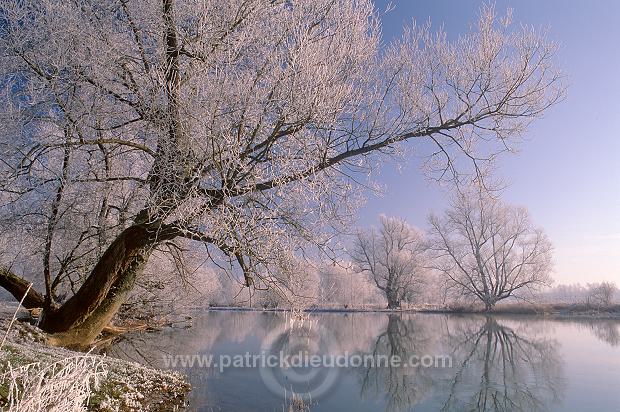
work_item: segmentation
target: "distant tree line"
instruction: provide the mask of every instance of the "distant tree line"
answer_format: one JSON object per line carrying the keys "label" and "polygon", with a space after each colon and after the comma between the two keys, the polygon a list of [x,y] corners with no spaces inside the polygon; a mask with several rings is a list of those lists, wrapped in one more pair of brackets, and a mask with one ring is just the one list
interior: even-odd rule
{"label": "distant tree line", "polygon": [[560,284],[541,292],[537,296],[537,300],[549,303],[574,304],[584,304],[595,307],[601,307],[608,306],[620,301],[620,291],[615,283],[610,281],[605,282],[580,284]]}

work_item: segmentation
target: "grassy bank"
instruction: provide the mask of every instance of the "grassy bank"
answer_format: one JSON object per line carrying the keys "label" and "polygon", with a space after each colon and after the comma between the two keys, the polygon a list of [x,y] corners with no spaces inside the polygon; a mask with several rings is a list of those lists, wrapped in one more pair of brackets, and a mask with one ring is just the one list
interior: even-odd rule
{"label": "grassy bank", "polygon": [[[98,355],[80,353],[48,345],[46,335],[31,325],[15,322],[11,328],[7,340],[0,351],[0,406],[3,410],[24,412],[45,410],[52,411],[172,411],[181,409],[190,386],[182,376],[176,373],[152,369],[135,363]],[[2,334],[7,330],[9,319],[2,319],[0,323]]]}

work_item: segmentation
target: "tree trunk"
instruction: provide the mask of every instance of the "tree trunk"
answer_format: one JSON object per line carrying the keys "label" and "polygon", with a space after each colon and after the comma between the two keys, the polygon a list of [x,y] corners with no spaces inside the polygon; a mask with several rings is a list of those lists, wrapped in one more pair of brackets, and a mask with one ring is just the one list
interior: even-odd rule
{"label": "tree trunk", "polygon": [[51,340],[60,345],[82,347],[91,343],[109,323],[120,307],[126,300],[135,283],[136,278],[142,271],[155,245],[162,240],[173,238],[174,234],[168,233],[160,228],[149,228],[143,225],[134,225],[123,231],[112,243],[105,252],[77,293],[58,308],[43,314],[41,319],[40,326],[44,331],[54,334]]}
{"label": "tree trunk", "polygon": [[398,298],[396,293],[387,290],[386,295],[388,302],[387,310],[388,309],[398,309],[400,306],[400,299]]}
{"label": "tree trunk", "polygon": [[157,241],[145,226],[135,225],[123,231],[107,249],[89,276],[80,288],[78,292],[57,309],[44,313],[39,326],[47,332],[58,334],[54,336],[57,342],[66,346],[78,346],[87,345],[93,341],[110,321],[127,298],[135,283],[136,278],[142,271]]}
{"label": "tree trunk", "polygon": [[[50,334],[52,343],[74,347],[83,348],[91,344],[109,323],[120,307],[126,300],[135,283],[137,276],[142,272],[154,247],[161,241],[171,239],[178,235],[177,230],[158,225],[150,226],[137,224],[126,229],[112,242],[76,294],[59,307],[53,307],[43,312],[39,327]],[[0,285],[6,289],[19,301],[23,297],[30,283],[5,269],[0,267]],[[45,297],[31,288],[24,301],[24,307],[28,308],[45,307]]]}

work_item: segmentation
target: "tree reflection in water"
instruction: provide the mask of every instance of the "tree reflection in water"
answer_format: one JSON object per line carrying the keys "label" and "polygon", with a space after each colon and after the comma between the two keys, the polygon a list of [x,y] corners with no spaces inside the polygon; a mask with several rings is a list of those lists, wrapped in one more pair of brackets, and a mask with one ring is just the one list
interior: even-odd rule
{"label": "tree reflection in water", "polygon": [[[425,368],[417,367],[392,366],[388,363],[387,367],[372,367],[368,366],[362,371],[361,386],[361,397],[367,397],[386,396],[386,411],[398,411],[410,409],[428,395],[432,384],[432,379]],[[431,343],[431,338],[428,333],[429,329],[420,318],[390,314],[386,330],[376,338],[372,354],[376,360],[388,357],[392,359],[396,356],[403,361],[407,361],[412,355],[426,353]]]}
{"label": "tree reflection in water", "polygon": [[602,341],[612,346],[620,346],[620,322],[616,319],[612,319],[608,320],[604,320],[596,321],[588,323],[588,325],[592,331],[595,336]]}
{"label": "tree reflection in water", "polygon": [[413,355],[420,357],[427,355],[444,354],[453,356],[453,367],[444,369],[417,367],[368,367],[363,370],[361,380],[361,392],[363,397],[385,397],[387,411],[414,410],[416,405],[427,401],[443,411],[544,411],[561,399],[565,384],[562,373],[562,365],[555,340],[529,336],[502,324],[492,317],[431,317],[390,315],[387,327],[376,339],[372,354],[376,359],[381,356],[397,356],[406,361]]}
{"label": "tree reflection in water", "polygon": [[[562,325],[558,322],[542,322],[527,318],[518,321],[508,317],[458,316],[419,314],[314,314],[320,327],[329,331],[337,346],[337,355],[352,354],[387,358],[397,356],[406,362],[414,355],[420,358],[426,355],[452,355],[452,368],[435,368],[394,366],[351,368],[339,371],[342,379],[352,384],[337,385],[327,397],[312,402],[312,410],[329,410],[333,405],[352,404],[374,408],[369,410],[410,411],[415,409],[453,411],[545,411],[562,398],[565,385],[557,341],[549,338],[549,327]],[[210,312],[196,317],[193,328],[168,330],[150,334],[142,334],[117,342],[108,350],[109,354],[161,367],[162,355],[175,354],[241,353],[246,350],[258,353],[260,343],[270,331],[280,328],[287,318],[279,313]],[[252,368],[235,370],[222,374],[200,368],[187,368],[180,371],[188,375],[194,389],[190,396],[193,405],[216,407],[222,402],[236,410],[255,410],[259,402],[265,408],[281,408],[282,400],[276,397],[270,398],[256,371]],[[613,345],[618,343],[618,324],[613,322],[591,322],[586,325],[601,339]],[[236,392],[245,393],[243,397],[229,397]]]}
{"label": "tree reflection in water", "polygon": [[561,400],[565,385],[562,370],[562,363],[557,351],[558,343],[553,339],[521,336],[514,329],[501,325],[494,317],[486,317],[480,327],[480,322],[463,321],[456,324],[460,326],[456,332],[449,331],[445,336],[447,345],[451,348],[454,356],[456,370],[446,388],[447,397],[443,403],[442,411],[544,411],[549,409],[552,404]]}

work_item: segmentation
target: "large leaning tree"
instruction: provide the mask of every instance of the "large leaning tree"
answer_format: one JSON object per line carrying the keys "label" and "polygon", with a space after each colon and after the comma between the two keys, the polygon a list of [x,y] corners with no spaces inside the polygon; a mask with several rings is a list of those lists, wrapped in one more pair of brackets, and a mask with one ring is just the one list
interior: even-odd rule
{"label": "large leaning tree", "polygon": [[491,311],[497,302],[510,297],[523,297],[523,292],[530,292],[542,286],[548,286],[551,282],[550,274],[552,267],[552,245],[543,230],[533,225],[525,208],[508,205],[489,195],[485,190],[461,190],[454,196],[451,207],[443,216],[430,216],[430,243],[434,262],[432,266],[444,276],[448,288],[460,296],[469,297],[482,303],[487,311]]}
{"label": "large leaning tree", "polygon": [[370,0],[190,0],[186,1],[162,0],[0,0],[0,117],[0,199],[1,285],[19,298],[32,280],[35,284],[26,297],[27,307],[43,306],[42,330],[84,342],[92,340],[112,318],[154,252],[169,249],[179,240],[204,244],[205,258],[243,278],[248,288],[267,283],[326,246],[335,231],[350,218],[359,176],[401,149],[405,142],[429,151],[429,163],[435,171],[452,170],[457,159],[489,159],[514,143],[526,125],[562,96],[560,77],[551,62],[554,49],[538,31],[525,27],[512,30],[508,18],[497,19],[492,8],[483,9],[478,25],[454,42],[426,27],[409,27],[400,40],[383,45],[378,16]]}
{"label": "large leaning tree", "polygon": [[426,247],[423,235],[421,231],[411,226],[402,219],[380,215],[380,227],[358,232],[355,238],[351,257],[357,271],[369,277],[375,285],[387,299],[387,309],[393,309],[400,307],[402,301],[412,302],[421,295],[422,288],[426,282]]}

